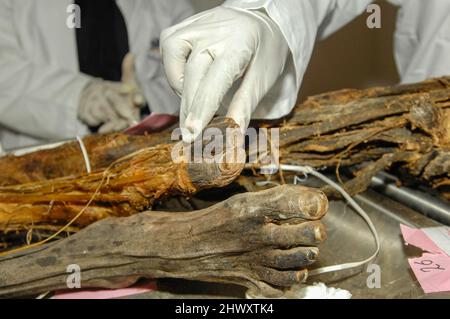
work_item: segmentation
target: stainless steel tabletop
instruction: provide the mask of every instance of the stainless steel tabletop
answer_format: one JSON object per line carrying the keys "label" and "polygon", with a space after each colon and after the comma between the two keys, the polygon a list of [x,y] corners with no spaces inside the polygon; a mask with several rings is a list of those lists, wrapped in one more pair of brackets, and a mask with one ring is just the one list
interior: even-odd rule
{"label": "stainless steel tabletop", "polygon": [[[380,288],[371,289],[366,285],[369,274],[364,268],[358,272],[327,275],[320,277],[310,278],[310,283],[321,281],[325,282],[328,286],[345,289],[351,292],[354,298],[450,298],[450,293],[425,295],[410,268],[407,259],[413,257],[421,255],[421,250],[404,244],[399,227],[400,223],[413,227],[426,227],[439,226],[439,223],[376,192],[371,190],[355,197],[357,201],[368,214],[372,220],[380,236],[381,246],[380,253],[373,263],[379,265],[381,277]],[[327,216],[323,219],[328,231],[328,240],[321,246],[319,260],[315,266],[317,267],[361,260],[370,256],[375,248],[373,236],[364,221],[345,203],[341,201],[332,201]],[[229,285],[220,285],[191,281],[170,279],[159,281],[159,291],[132,297],[137,298],[216,298],[224,297],[241,298],[245,296],[245,290],[241,287]]]}

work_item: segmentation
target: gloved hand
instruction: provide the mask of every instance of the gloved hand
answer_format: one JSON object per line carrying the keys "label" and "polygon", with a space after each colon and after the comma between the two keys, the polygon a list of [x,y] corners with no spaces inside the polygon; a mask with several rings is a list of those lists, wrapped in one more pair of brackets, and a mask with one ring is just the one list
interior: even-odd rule
{"label": "gloved hand", "polygon": [[102,125],[99,129],[99,133],[106,133],[123,130],[138,123],[140,116],[140,108],[145,105],[145,100],[140,92],[134,77],[133,56],[128,53],[123,62],[122,71],[122,82],[105,81],[100,79],[94,79],[83,89],[80,100],[78,112],[79,119],[90,126],[95,126]]}
{"label": "gloved hand", "polygon": [[182,99],[180,113],[180,127],[188,130],[182,135],[185,142],[191,142],[210,121],[219,108],[225,96],[236,81],[241,80],[240,86],[235,93],[227,110],[227,116],[233,118],[242,130],[246,129],[254,110],[283,72],[289,52],[287,43],[278,27],[265,12],[218,7],[194,16],[177,25],[163,31],[161,38],[161,48],[165,70],[170,84]]}

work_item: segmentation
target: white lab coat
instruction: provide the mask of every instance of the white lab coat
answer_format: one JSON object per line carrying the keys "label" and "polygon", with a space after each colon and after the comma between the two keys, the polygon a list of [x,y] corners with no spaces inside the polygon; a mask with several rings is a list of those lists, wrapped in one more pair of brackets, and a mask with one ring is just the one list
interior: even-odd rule
{"label": "white lab coat", "polygon": [[[88,128],[77,119],[77,110],[81,91],[90,79],[89,76],[79,73],[75,29],[67,28],[66,21],[69,15],[66,10],[73,0],[0,0],[0,141],[5,149],[26,146],[52,140],[60,140],[88,133]],[[167,83],[160,60],[158,47],[151,50],[153,44],[157,43],[162,30],[186,18],[194,13],[190,0],[116,0],[127,24],[130,49],[136,56],[135,63],[138,81],[152,111],[174,114],[178,112],[179,100]],[[81,11],[81,27],[83,22]]]}
{"label": "white lab coat", "polygon": [[[260,104],[253,115],[254,118],[276,119],[288,114],[295,104],[302,80],[311,56],[316,39],[320,39],[329,35],[363,12],[372,1],[368,0],[227,0],[223,5],[229,7],[235,7],[243,9],[265,9],[269,16],[277,23],[286,39],[293,57],[288,63],[283,75]],[[403,84],[420,81],[430,77],[450,75],[450,0],[389,0],[393,3],[400,6],[397,21],[395,37],[395,58]]]}

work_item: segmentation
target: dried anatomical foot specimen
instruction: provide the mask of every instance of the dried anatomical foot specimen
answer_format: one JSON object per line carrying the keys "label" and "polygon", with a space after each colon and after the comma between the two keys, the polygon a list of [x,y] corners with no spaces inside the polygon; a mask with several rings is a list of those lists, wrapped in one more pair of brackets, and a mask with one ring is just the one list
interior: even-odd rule
{"label": "dried anatomical foot specimen", "polygon": [[[81,228],[101,219],[111,216],[127,216],[150,209],[156,201],[168,196],[181,195],[190,196],[203,189],[225,186],[233,181],[241,172],[245,162],[232,158],[243,146],[233,139],[229,139],[228,144],[222,143],[213,155],[217,160],[208,161],[206,156],[197,162],[182,160],[187,154],[176,151],[182,149],[181,144],[174,142],[150,146],[129,154],[116,160],[106,168],[88,174],[56,178],[9,186],[0,186],[0,237],[4,233],[29,229],[57,229],[65,225],[76,216],[80,215],[73,223],[74,227]],[[208,128],[214,128],[225,137],[228,129],[236,129],[237,127],[233,120],[225,118],[215,118]],[[54,155],[71,154],[72,145],[52,151]],[[199,144],[202,151],[208,141]],[[97,156],[97,161],[105,163],[98,158],[104,158],[104,154]],[[43,152],[38,158],[47,158]],[[119,154],[124,153],[121,148]]]}
{"label": "dried anatomical foot specimen", "polygon": [[267,296],[278,296],[284,288],[303,282],[307,275],[306,267],[315,261],[319,251],[317,247],[326,237],[325,229],[320,220],[327,211],[328,201],[324,194],[318,190],[293,185],[281,186],[260,192],[239,194],[213,206],[202,210],[182,213],[146,212],[123,218],[109,218],[93,224],[71,237],[37,249],[0,259],[0,296],[17,296],[35,294],[45,291],[66,288],[67,266],[74,263],[81,267],[81,288],[96,287],[118,288],[130,285],[139,278],[179,278],[240,284]]}

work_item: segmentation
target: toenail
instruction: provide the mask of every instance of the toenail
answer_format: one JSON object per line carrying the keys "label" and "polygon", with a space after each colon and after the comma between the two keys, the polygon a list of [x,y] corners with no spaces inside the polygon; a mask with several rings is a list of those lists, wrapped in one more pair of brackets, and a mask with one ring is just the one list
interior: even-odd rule
{"label": "toenail", "polygon": [[310,260],[315,260],[317,256],[317,252],[313,250],[309,250],[308,255],[307,253],[307,258]]}
{"label": "toenail", "polygon": [[305,270],[299,271],[296,273],[296,281],[298,282],[302,282],[306,281],[307,277],[308,277],[308,273],[306,269]]}
{"label": "toenail", "polygon": [[321,226],[316,226],[314,230],[315,237],[317,241],[322,241],[324,238],[323,234],[324,236],[323,230]]}

